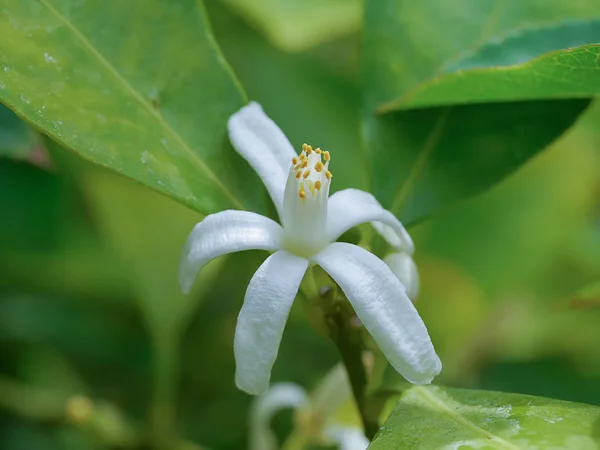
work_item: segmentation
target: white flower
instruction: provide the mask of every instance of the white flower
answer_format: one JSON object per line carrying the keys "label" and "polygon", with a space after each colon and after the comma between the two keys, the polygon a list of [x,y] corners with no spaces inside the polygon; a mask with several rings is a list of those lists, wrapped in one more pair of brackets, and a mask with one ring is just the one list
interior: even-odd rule
{"label": "white flower", "polygon": [[330,426],[325,431],[327,437],[336,443],[337,443],[339,450],[366,450],[370,443],[361,430],[353,427],[335,426]]}
{"label": "white flower", "polygon": [[416,265],[413,260],[411,255],[406,252],[396,252],[388,255],[383,259],[404,286],[408,296],[413,302],[416,301],[419,291],[419,277]]}
{"label": "white flower", "polygon": [[275,434],[271,430],[270,423],[274,415],[281,410],[288,408],[295,409],[300,408],[306,405],[308,401],[305,391],[299,386],[293,383],[274,383],[266,394],[256,399],[253,403],[250,410],[249,445],[249,450],[276,450],[279,448]]}
{"label": "white flower", "polygon": [[304,145],[300,155],[296,155],[288,139],[257,103],[251,103],[232,116],[228,121],[229,137],[234,147],[254,168],[266,187],[278,212],[282,225],[266,217],[251,212],[229,210],[210,215],[194,227],[184,248],[180,268],[180,282],[184,291],[188,292],[197,274],[206,263],[221,255],[242,250],[259,249],[273,252],[260,267],[250,281],[238,319],[234,341],[237,387],[251,394],[260,395],[268,390],[270,376],[290,309],[309,264],[318,264],[336,281],[352,305],[357,315],[395,369],[412,383],[427,384],[441,371],[441,365],[424,324],[405,292],[405,288],[384,262],[363,248],[351,244],[334,242],[347,230],[362,223],[373,222],[393,245],[411,253],[413,245],[409,235],[393,214],[383,208],[371,194],[355,189],[342,190],[328,197],[332,175],[329,169],[330,153]]}
{"label": "white flower", "polygon": [[[259,397],[253,402],[250,413],[249,441],[249,450],[276,450],[280,447],[277,442],[277,438],[269,426],[274,415],[284,409],[294,409],[298,416],[311,414],[311,403],[303,388],[293,383],[275,383],[264,396]],[[326,423],[320,423],[323,427],[321,436],[310,436],[324,442],[335,444],[339,450],[366,450],[370,441],[365,437],[361,429],[351,426],[338,423],[334,418],[326,416],[317,418]],[[341,378],[340,382],[347,392],[345,397],[337,400],[348,400],[350,396],[350,386],[345,378]],[[311,433],[311,430],[299,430]],[[343,367],[339,367],[344,375]]]}

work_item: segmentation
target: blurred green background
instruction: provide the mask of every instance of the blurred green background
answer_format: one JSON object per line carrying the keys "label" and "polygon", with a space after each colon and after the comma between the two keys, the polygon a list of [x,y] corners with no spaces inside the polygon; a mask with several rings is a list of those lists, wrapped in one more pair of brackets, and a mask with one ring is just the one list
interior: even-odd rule
{"label": "blurred green background", "polygon": [[[33,449],[102,449],[129,445],[130,429],[148,421],[176,429],[180,439],[219,449],[240,449],[246,446],[249,397],[234,386],[233,331],[247,283],[265,255],[255,252],[236,254],[219,261],[208,270],[191,298],[180,295],[176,275],[180,248],[199,215],[157,193],[64,152],[28,128],[6,109],[0,109],[0,424],[0,448],[10,450]],[[600,405],[600,289],[579,291],[600,279],[600,105],[593,105],[562,138],[492,189],[411,228],[423,288],[417,304],[444,364],[440,384],[533,394]],[[315,8],[278,9],[276,0],[256,2],[257,12],[235,0],[206,3],[218,43],[251,99],[258,101],[298,148],[303,141],[338,151],[335,190],[347,187],[367,188],[366,174],[358,169],[360,100],[358,66],[360,9],[357,2],[332,2],[327,14],[341,18],[334,27],[315,26],[311,42],[299,41],[285,21],[311,21]],[[272,376],[274,381],[293,381],[310,390],[338,360],[334,346],[312,331],[299,304],[295,305]],[[64,402],[84,394],[102,413],[104,423],[82,426]],[[290,417],[285,415],[275,421],[281,436],[291,429]]]}

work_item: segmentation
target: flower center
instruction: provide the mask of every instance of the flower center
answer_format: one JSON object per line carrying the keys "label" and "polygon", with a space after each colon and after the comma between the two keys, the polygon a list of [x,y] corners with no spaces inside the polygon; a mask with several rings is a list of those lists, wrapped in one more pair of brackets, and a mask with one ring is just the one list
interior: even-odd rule
{"label": "flower center", "polygon": [[323,239],[327,215],[327,206],[329,190],[332,174],[329,170],[330,153],[319,148],[313,149],[311,145],[303,144],[301,153],[296,157],[292,158],[291,165],[285,189],[282,221],[285,231],[285,245],[286,249],[300,256],[308,257],[322,249],[328,243]]}

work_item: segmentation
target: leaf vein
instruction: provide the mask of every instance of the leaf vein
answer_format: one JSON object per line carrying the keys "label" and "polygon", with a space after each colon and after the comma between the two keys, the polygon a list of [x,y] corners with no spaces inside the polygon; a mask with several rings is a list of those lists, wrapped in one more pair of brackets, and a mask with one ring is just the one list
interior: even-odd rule
{"label": "leaf vein", "polygon": [[412,388],[421,395],[421,397],[436,409],[448,415],[453,419],[474,431],[480,434],[490,441],[492,441],[506,449],[513,450],[520,450],[520,447],[517,446],[496,435],[495,435],[480,427],[444,403],[444,401],[434,394],[430,389],[420,386],[416,386]]}

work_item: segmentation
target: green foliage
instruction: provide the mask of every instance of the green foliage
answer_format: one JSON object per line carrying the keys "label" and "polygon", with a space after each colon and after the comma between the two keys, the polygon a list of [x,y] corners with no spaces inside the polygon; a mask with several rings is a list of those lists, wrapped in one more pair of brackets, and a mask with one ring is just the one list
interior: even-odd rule
{"label": "green foliage", "polygon": [[598,438],[596,424],[600,415],[600,407],[529,396],[485,391],[454,389],[432,386],[409,388],[401,394],[399,401],[388,419],[370,446],[370,450],[405,449],[485,448],[490,449],[534,449],[541,448],[586,449],[597,448]]}
{"label": "green foliage", "polygon": [[[599,21],[586,21],[599,12],[594,2],[570,3],[533,1],[522,7],[516,2],[486,2],[467,0],[445,4],[432,0],[414,2],[376,1],[366,1],[363,66],[365,115],[363,122],[365,146],[373,155],[373,189],[384,204],[408,223],[422,219],[458,200],[477,194],[513,171],[563,133],[587,106],[586,100],[563,100],[553,103],[543,100],[588,98],[598,93],[597,60],[598,47],[592,45],[566,50],[569,46],[586,44],[597,40]],[[410,108],[428,108],[411,112]]]}
{"label": "green foliage", "polygon": [[547,101],[525,102],[516,106],[512,103],[459,106],[398,112],[366,118],[364,123],[367,146],[372,153],[373,189],[376,196],[406,223],[410,224],[449,207],[453,203],[481,192],[499,181],[546,147],[569,128],[589,104],[589,100],[564,100],[551,105]]}
{"label": "green foliage", "polygon": [[[533,0],[524,5],[511,1],[501,2],[470,0],[444,3],[434,0],[407,2],[367,0],[366,4],[364,45],[367,50],[365,55],[364,74],[367,79],[366,102],[369,110],[390,102],[410,97],[411,102],[401,107],[410,107],[483,101],[565,97],[557,89],[579,89],[578,93],[590,95],[597,92],[597,81],[588,70],[577,71],[576,78],[570,78],[576,69],[582,67],[596,68],[593,55],[596,50],[582,50],[582,57],[568,57],[573,50],[555,53],[525,65],[528,60],[552,51],[598,42],[598,2],[585,0],[566,4],[558,0]],[[429,83],[443,90],[445,81],[459,78],[451,74],[459,71],[464,80],[463,89],[452,93],[450,84],[447,94],[438,89],[437,94],[454,95],[454,101],[434,100],[419,102],[416,91],[424,91]],[[496,86],[502,80],[503,66],[524,64],[513,69],[511,91],[516,88],[517,92],[509,93],[504,86]],[[486,73],[491,75],[492,85],[480,86],[471,78]],[[531,84],[535,82],[535,71],[537,75],[536,90],[531,91]],[[562,58],[563,64],[555,64],[553,57]],[[557,86],[554,78],[564,79],[564,83]],[[481,91],[482,87],[488,91],[488,96]],[[378,51],[367,51],[374,47]]]}
{"label": "green foliage", "polygon": [[[438,382],[452,386],[506,390],[597,403],[600,368],[598,291],[600,230],[598,223],[600,108],[589,105],[600,89],[600,3],[596,0],[417,1],[377,0],[356,0],[227,0],[204,2],[197,0],[107,3],[96,0],[0,0],[0,103],[0,175],[0,339],[6,356],[0,364],[0,407],[8,412],[0,418],[0,448],[113,448],[118,446],[197,449],[196,442],[222,449],[244,448],[249,398],[234,389],[231,345],[236,319],[248,280],[260,263],[255,254],[239,255],[207,267],[190,296],[181,295],[177,281],[178,255],[188,231],[205,215],[231,207],[275,214],[257,177],[227,142],[227,118],[249,99],[259,101],[298,149],[304,141],[328,149],[335,157],[333,191],[350,187],[369,190],[408,225],[436,215],[413,230],[422,287],[417,305],[445,366]],[[439,387],[411,387],[401,391],[394,385],[387,406],[397,405],[370,448],[596,448],[598,407],[522,395]],[[293,381],[311,389],[335,362],[332,347],[308,328],[305,313],[296,301],[273,373],[273,381]],[[284,449],[323,441],[323,421],[317,408],[298,419]],[[103,432],[86,423],[66,423],[64,411],[73,395],[89,396],[98,416],[111,417]],[[310,402],[333,408],[340,423],[357,425],[361,418],[348,397],[342,403],[317,389]],[[386,361],[364,359],[370,378],[369,394],[377,393]],[[109,437],[117,429],[134,431],[135,445]],[[280,415],[273,422],[282,443],[291,427]],[[487,193],[450,210],[451,205],[492,188]],[[341,239],[359,242],[355,229]]]}
{"label": "green foliage", "polygon": [[110,168],[175,198],[205,214],[229,207],[260,209],[260,190],[250,188],[256,179],[245,163],[228,146],[226,134],[226,119],[244,103],[244,97],[213,40],[201,3],[190,0],[179,2],[163,1],[139,4],[125,2],[108,9],[103,3],[88,1],[76,4],[65,0],[32,2],[5,0],[0,18],[0,37],[3,69],[0,79],[0,100],[53,139],[93,162]]}

